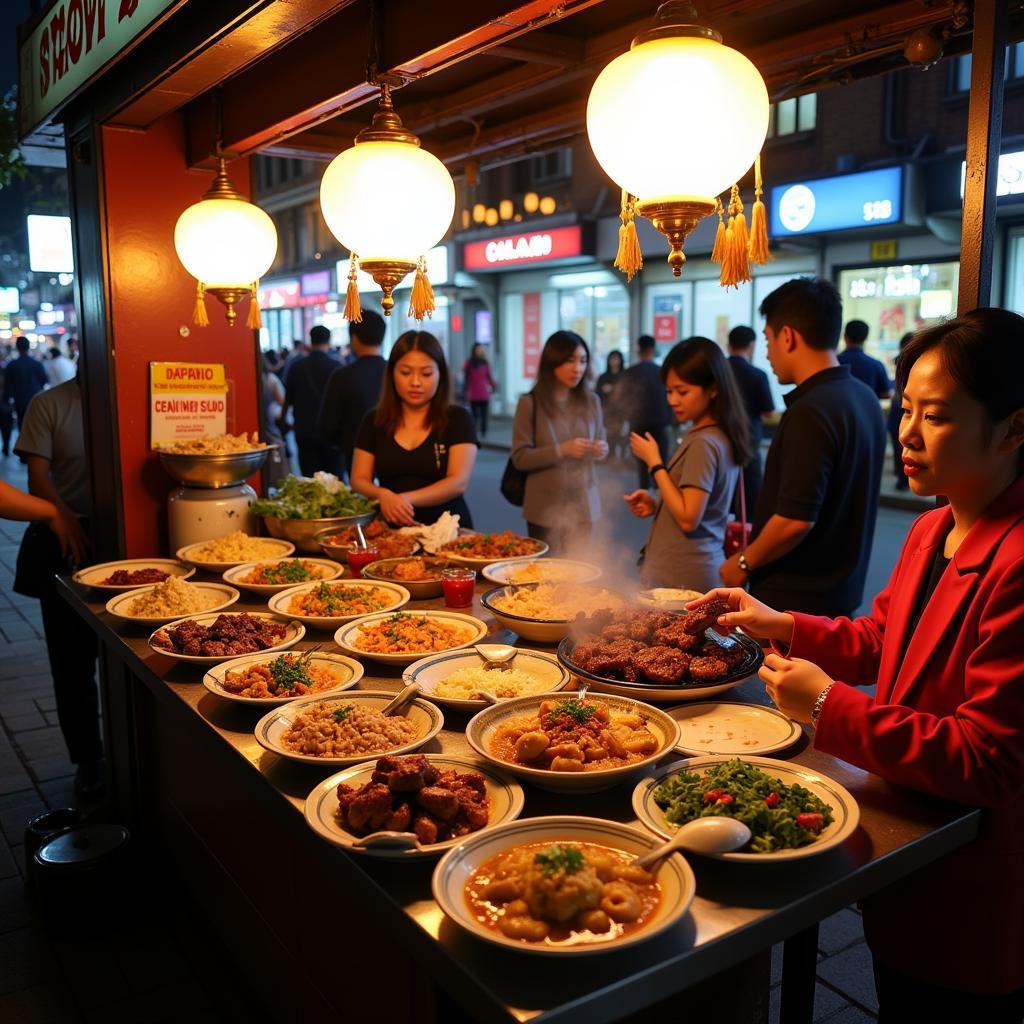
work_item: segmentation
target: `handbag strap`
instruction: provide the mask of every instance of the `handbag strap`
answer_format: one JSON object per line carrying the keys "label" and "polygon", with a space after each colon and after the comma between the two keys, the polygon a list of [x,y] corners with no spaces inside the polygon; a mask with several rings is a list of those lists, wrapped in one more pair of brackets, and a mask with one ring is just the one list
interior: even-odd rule
{"label": "handbag strap", "polygon": [[747,531],[748,529],[743,468],[740,466],[739,486],[740,508],[740,512],[742,528],[742,537],[744,550],[746,546]]}

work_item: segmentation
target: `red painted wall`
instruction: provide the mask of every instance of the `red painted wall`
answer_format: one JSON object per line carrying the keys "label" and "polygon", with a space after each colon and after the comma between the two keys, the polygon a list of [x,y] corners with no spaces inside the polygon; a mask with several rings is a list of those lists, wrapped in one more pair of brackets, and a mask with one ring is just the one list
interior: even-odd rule
{"label": "red painted wall", "polygon": [[[257,364],[258,348],[254,332],[244,327],[247,305],[242,305],[238,324],[230,329],[223,317],[223,307],[212,298],[206,299],[211,322],[208,328],[197,328],[191,323],[196,284],[177,259],[173,243],[173,228],[183,209],[198,201],[212,180],[212,173],[188,171],[184,160],[184,129],[178,115],[168,116],[145,132],[103,128],[104,179],[110,274],[110,303],[116,387],[127,558],[168,553],[166,498],[176,486],[149,448],[148,362],[154,361],[224,362],[229,383],[227,428],[231,433],[259,430]],[[249,161],[240,159],[229,166],[231,177],[243,193],[249,192]]]}

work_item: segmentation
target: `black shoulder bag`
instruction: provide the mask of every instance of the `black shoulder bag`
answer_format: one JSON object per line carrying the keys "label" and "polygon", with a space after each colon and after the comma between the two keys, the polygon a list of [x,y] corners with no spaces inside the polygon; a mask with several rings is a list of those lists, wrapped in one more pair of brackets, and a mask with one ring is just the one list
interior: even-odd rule
{"label": "black shoulder bag", "polygon": [[[515,466],[510,455],[504,470],[500,484],[500,492],[510,504],[519,507],[523,505],[525,498],[526,482],[530,472],[519,469]],[[536,397],[531,394],[532,410],[532,436],[534,445],[536,445],[537,423],[537,406]]]}

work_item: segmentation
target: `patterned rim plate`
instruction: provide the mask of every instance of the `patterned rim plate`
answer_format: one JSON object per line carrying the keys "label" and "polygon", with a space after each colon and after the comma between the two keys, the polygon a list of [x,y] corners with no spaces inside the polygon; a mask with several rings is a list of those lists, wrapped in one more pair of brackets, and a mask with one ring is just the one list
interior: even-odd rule
{"label": "patterned rim plate", "polygon": [[801,726],[774,708],[742,702],[711,701],[690,703],[667,711],[680,725],[680,740],[675,749],[681,753],[696,756],[720,754],[736,757],[761,756],[784,749],[798,740],[803,734]]}
{"label": "patterned rim plate", "polygon": [[[282,656],[281,650],[247,655],[216,665],[204,675],[203,683],[207,690],[219,698],[237,703],[266,708],[288,703],[311,696],[311,694],[264,698],[244,697],[225,690],[222,683],[228,672],[241,670],[247,666],[271,662]],[[330,666],[332,671],[339,674],[337,684],[329,689],[317,691],[316,696],[350,689],[358,683],[364,674],[363,665],[343,655],[320,651],[313,651],[311,661]]]}
{"label": "patterned rim plate", "polygon": [[[197,615],[184,617],[160,627],[149,638],[149,645],[154,652],[184,662],[203,665],[218,665],[226,660],[224,655],[187,655],[170,651],[154,644],[154,636],[163,629],[167,629],[187,621],[194,621],[202,625],[211,625],[221,613],[205,613]],[[300,622],[290,622],[286,624],[285,636],[280,642],[265,649],[262,653],[277,652],[290,649],[305,636],[305,628]],[[281,625],[280,618],[266,613],[247,612],[250,616],[273,622],[274,624]]]}
{"label": "patterned rim plate", "polygon": [[408,602],[411,596],[408,590],[398,584],[381,581],[365,580],[350,580],[317,581],[294,586],[281,591],[270,598],[268,604],[269,610],[282,617],[297,620],[312,628],[335,629],[357,619],[362,619],[368,616],[366,612],[333,616],[319,616],[288,611],[288,605],[293,597],[308,593],[326,582],[332,586],[356,591],[374,589],[388,591],[392,596],[392,603],[379,612],[369,614],[391,614],[403,608]]}
{"label": "patterned rim plate", "polygon": [[[131,615],[127,610],[135,600],[144,594],[148,593],[161,584],[150,584],[113,596],[106,603],[106,611],[124,622],[145,625],[151,625],[170,622],[181,617],[180,613],[148,615]],[[212,614],[224,610],[238,601],[240,594],[235,588],[223,584],[200,582],[189,582],[187,586],[208,592],[211,597],[216,596],[218,600],[197,614]]]}
{"label": "patterned rim plate", "polygon": [[193,576],[196,571],[195,566],[183,564],[176,559],[154,558],[141,558],[120,560],[96,564],[76,571],[71,579],[80,585],[90,587],[94,590],[115,593],[138,589],[141,585],[136,583],[121,585],[104,584],[99,581],[107,578],[119,569],[129,572],[152,568],[187,579]]}

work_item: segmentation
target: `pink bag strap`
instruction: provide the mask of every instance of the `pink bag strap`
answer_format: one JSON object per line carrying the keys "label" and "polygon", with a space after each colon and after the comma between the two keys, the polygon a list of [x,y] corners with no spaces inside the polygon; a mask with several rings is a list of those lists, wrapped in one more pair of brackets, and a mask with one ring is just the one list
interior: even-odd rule
{"label": "pink bag strap", "polygon": [[744,476],[742,466],[740,470],[739,483],[740,511],[742,530],[743,549],[745,549],[747,540],[748,528],[745,497]]}

